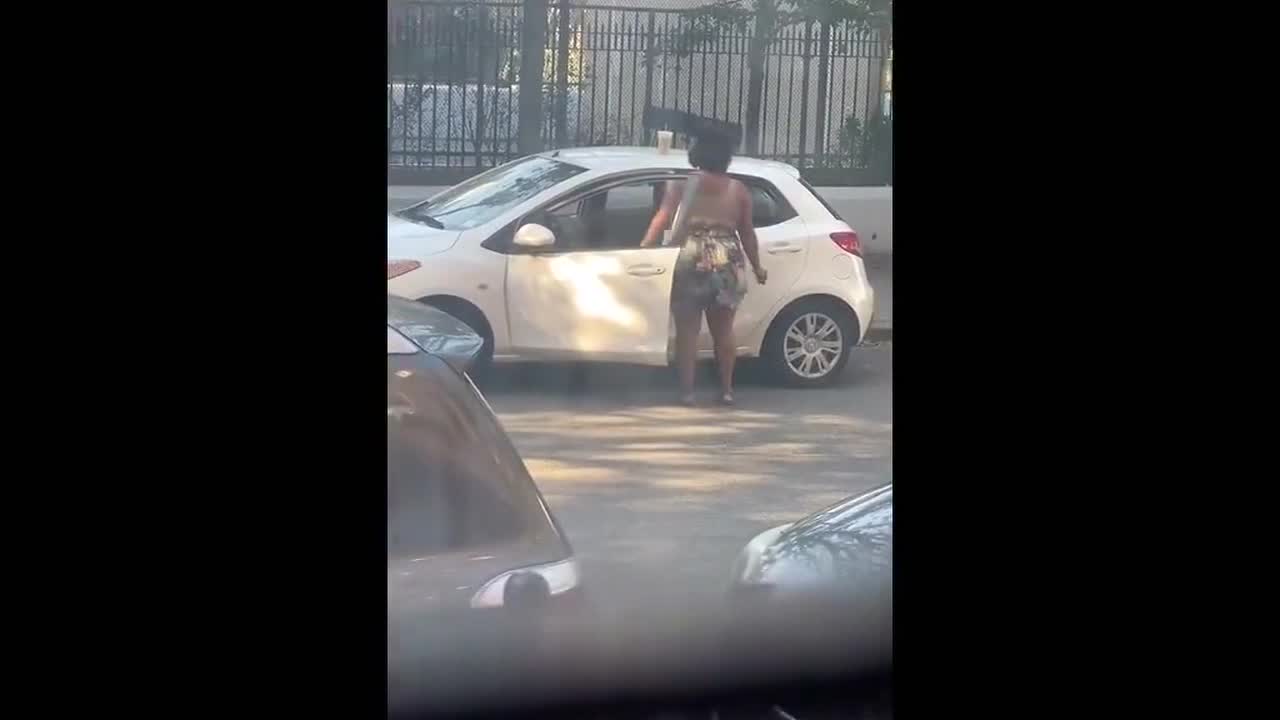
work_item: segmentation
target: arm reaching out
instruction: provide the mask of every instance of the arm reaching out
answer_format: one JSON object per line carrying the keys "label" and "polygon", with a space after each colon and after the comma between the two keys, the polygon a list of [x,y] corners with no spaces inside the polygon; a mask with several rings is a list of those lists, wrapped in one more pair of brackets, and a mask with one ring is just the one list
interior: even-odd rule
{"label": "arm reaching out", "polygon": [[759,284],[764,285],[768,274],[761,264],[758,251],[758,242],[752,220],[753,213],[751,196],[745,185],[735,180],[740,200],[739,206],[738,231],[744,252],[751,264]]}
{"label": "arm reaching out", "polygon": [[679,200],[683,193],[683,183],[667,182],[661,205],[651,222],[640,245],[642,247],[650,247],[656,245],[661,238],[663,231],[668,228],[678,206]]}

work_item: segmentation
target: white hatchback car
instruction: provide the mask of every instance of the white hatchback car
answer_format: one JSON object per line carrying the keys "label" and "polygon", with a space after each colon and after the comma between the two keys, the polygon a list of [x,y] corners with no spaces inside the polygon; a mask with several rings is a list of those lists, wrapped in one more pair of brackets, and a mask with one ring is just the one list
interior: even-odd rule
{"label": "white hatchback car", "polygon": [[[490,361],[549,360],[606,361],[668,365],[674,345],[669,303],[677,246],[638,247],[668,182],[692,172],[685,151],[637,147],[601,147],[557,150],[528,156],[492,169],[388,217],[388,292],[445,310],[477,330],[486,340],[477,368]],[[821,385],[837,377],[872,321],[874,302],[856,233],[807,185],[794,167],[777,162],[736,156],[727,171],[751,188],[761,259],[768,272],[767,285],[751,284],[735,318],[739,356],[762,357],[779,380],[796,385]],[[701,355],[712,355],[712,343],[705,326],[698,343]]]}

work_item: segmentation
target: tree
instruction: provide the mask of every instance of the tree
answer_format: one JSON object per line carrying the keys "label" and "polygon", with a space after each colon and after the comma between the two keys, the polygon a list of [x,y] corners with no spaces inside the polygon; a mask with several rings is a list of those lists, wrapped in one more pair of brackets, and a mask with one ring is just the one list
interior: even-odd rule
{"label": "tree", "polygon": [[[765,59],[769,47],[776,39],[780,30],[793,24],[820,21],[825,28],[841,24],[882,31],[891,46],[892,0],[753,0],[720,0],[715,3],[687,12],[690,22],[683,38],[678,41],[677,51],[690,52],[693,48],[711,41],[724,29],[744,31],[750,22],[754,28],[748,48],[748,88],[746,121],[744,131],[744,152],[750,156],[759,152],[759,122],[765,70]],[[880,113],[878,99],[875,115]],[[881,73],[887,72],[886,64]]]}

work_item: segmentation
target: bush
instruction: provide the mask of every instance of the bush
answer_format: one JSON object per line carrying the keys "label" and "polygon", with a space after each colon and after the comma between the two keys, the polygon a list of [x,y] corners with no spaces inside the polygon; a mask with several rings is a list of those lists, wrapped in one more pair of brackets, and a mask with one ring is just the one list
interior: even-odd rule
{"label": "bush", "polygon": [[839,147],[841,153],[851,158],[857,167],[868,167],[882,163],[888,163],[891,157],[893,139],[892,122],[891,116],[880,115],[865,125],[856,114],[849,114],[839,131]]}

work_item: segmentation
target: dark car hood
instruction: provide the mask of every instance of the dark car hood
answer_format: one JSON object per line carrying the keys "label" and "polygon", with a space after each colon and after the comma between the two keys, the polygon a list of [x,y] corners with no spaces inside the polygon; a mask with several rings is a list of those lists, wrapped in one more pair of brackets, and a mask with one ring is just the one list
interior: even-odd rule
{"label": "dark car hood", "polygon": [[483,347],[483,338],[469,326],[451,315],[427,305],[388,294],[387,303],[387,324],[423,349],[444,359],[460,371],[465,371]]}

